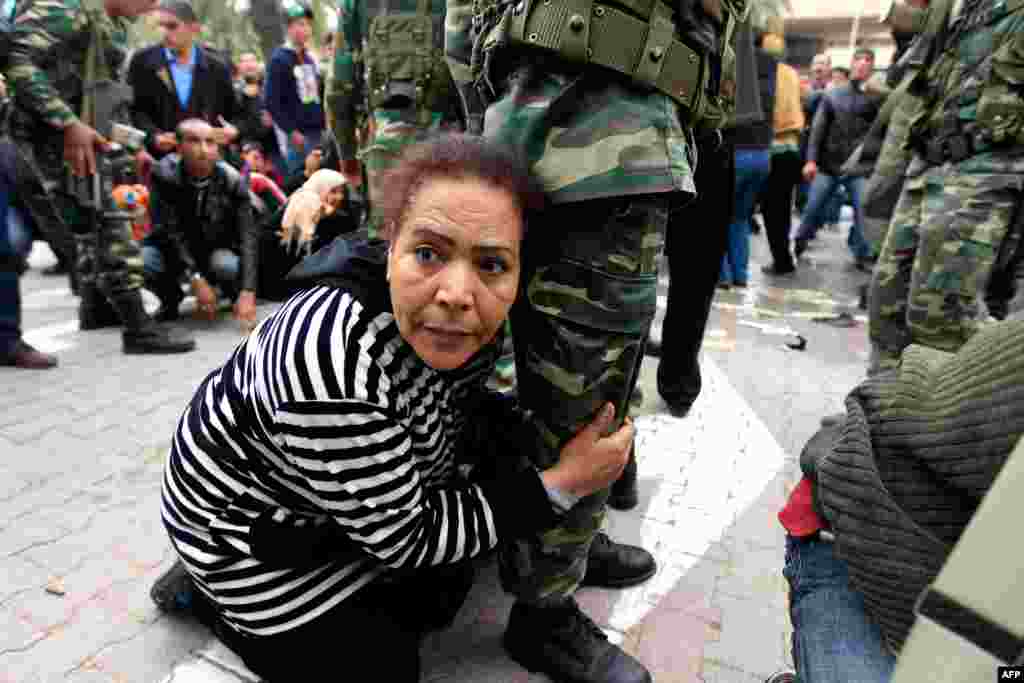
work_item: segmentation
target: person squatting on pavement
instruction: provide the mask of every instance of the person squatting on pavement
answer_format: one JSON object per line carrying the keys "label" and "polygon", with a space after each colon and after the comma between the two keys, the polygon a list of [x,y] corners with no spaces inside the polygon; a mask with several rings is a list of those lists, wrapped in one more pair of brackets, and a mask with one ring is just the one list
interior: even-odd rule
{"label": "person squatting on pavement", "polygon": [[153,599],[170,610],[191,600],[197,614],[262,678],[272,683],[321,680],[326,670],[343,680],[415,683],[420,677],[419,647],[423,635],[451,623],[473,581],[474,558],[556,525],[575,499],[608,487],[623,470],[635,429],[630,421],[616,427],[613,404],[606,401],[593,421],[561,448],[560,462],[541,472],[524,456],[541,437],[535,424],[511,402],[484,389],[501,349],[502,327],[519,289],[525,216],[545,201],[540,185],[515,155],[475,136],[446,135],[409,149],[388,177],[384,211],[387,241],[343,236],[302,263],[291,276],[307,285],[238,346],[225,365],[204,379],[177,426],[165,470],[162,517],[181,561],[153,586]]}
{"label": "person squatting on pavement", "polygon": [[822,96],[814,115],[803,173],[804,179],[811,183],[808,200],[798,229],[794,237],[794,253],[799,259],[824,222],[824,212],[828,203],[840,188],[846,188],[854,208],[854,219],[847,242],[859,267],[866,267],[872,256],[869,246],[864,238],[860,215],[860,198],[864,182],[864,177],[842,175],[840,169],[867,133],[880,107],[879,98],[864,93],[864,83],[871,75],[874,64],[874,52],[862,47],[855,52],[851,80],[847,85],[826,91]]}
{"label": "person squatting on pavement", "polygon": [[[19,198],[39,225],[62,226],[75,238],[80,300],[79,320],[82,330],[123,324],[123,348],[126,353],[173,353],[194,350],[195,342],[179,330],[159,325],[148,316],[142,304],[143,266],[139,248],[131,238],[131,215],[114,207],[112,192],[116,172],[123,173],[136,163],[125,150],[106,140],[113,123],[127,122],[128,97],[122,97],[125,86],[116,80],[123,64],[128,21],[153,8],[155,0],[29,0],[19,4],[12,34],[6,74],[13,92],[10,133],[29,179],[19,189]],[[86,82],[95,84],[90,96],[84,96]],[[98,115],[113,110],[109,120],[97,121]]]}
{"label": "person squatting on pavement", "polygon": [[220,159],[217,130],[202,119],[189,119],[178,125],[176,147],[180,152],[167,155],[154,166],[152,178],[152,207],[153,231],[144,238],[142,250],[147,285],[160,298],[161,308],[156,317],[162,321],[173,321],[179,318],[179,306],[184,297],[180,278],[186,278],[197,301],[197,315],[211,320],[217,317],[218,296],[212,285],[218,285],[226,296],[236,296],[234,314],[246,333],[256,324],[256,292],[259,279],[259,258],[260,236],[254,219],[248,184],[239,172]]}
{"label": "person squatting on pavement", "polygon": [[367,226],[372,236],[380,227],[379,202],[385,191],[382,180],[401,155],[403,149],[432,133],[462,131],[461,114],[457,93],[443,55],[445,0],[340,0],[332,70],[326,88],[327,121],[340,147],[343,171],[354,185],[361,179],[360,161],[367,175],[369,211]]}
{"label": "person squatting on pavement", "polygon": [[[799,459],[804,476],[778,516],[787,533],[784,575],[789,581],[793,658],[799,683],[887,683],[914,620],[915,604],[934,579],[1002,467],[1024,433],[1024,320],[1014,320],[988,326],[953,354],[916,344],[906,348],[900,367],[869,377],[847,396],[844,421],[820,430],[806,445]],[[970,632],[978,617],[961,609],[939,609],[944,621]],[[768,681],[794,680],[778,676]]]}
{"label": "person squatting on pavement", "polygon": [[908,145],[915,151],[873,275],[869,296],[869,332],[873,350],[869,372],[896,366],[904,348],[913,342],[953,352],[977,331],[981,316],[980,300],[1004,242],[1021,210],[1024,178],[1024,5],[990,0],[966,0],[961,3],[934,1],[929,11],[939,28],[933,32],[926,60],[909,90],[919,101],[909,128]]}
{"label": "person squatting on pavement", "polygon": [[31,233],[27,228],[11,201],[16,188],[17,150],[9,140],[2,140],[0,144],[0,366],[10,366],[27,369],[45,369],[57,366],[57,357],[39,351],[23,340],[20,327],[21,309],[19,278],[26,267],[26,260],[32,245]]}
{"label": "person squatting on pavement", "polygon": [[[681,193],[694,194],[692,128],[700,123],[705,97],[717,104],[723,59],[737,21],[745,19],[746,2],[691,2],[618,5],[596,3],[590,16],[568,11],[559,3],[449,0],[444,49],[466,113],[467,130],[518,150],[543,181],[551,206],[531,220],[531,230],[524,243],[523,294],[512,309],[519,400],[544,427],[545,446],[530,455],[541,471],[557,465],[559,449],[610,401],[616,406],[617,423],[621,423],[637,380],[645,341],[657,307],[657,269],[664,243],[668,211]],[[587,570],[588,552],[603,519],[609,490],[601,490],[577,502],[555,530],[516,540],[501,566],[506,587],[517,597],[503,641],[511,657],[531,670],[540,670],[556,678],[583,681],[649,681],[645,667],[588,625],[573,596]],[[622,582],[639,580],[655,572],[653,557],[638,548],[630,550]],[[627,473],[635,484],[635,454]]]}

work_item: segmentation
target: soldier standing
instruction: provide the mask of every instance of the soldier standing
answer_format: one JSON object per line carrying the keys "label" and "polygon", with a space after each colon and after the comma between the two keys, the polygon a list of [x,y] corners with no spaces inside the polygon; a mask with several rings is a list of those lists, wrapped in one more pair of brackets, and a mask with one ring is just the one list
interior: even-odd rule
{"label": "soldier standing", "polygon": [[[533,452],[534,464],[542,470],[555,464],[559,447],[591,419],[605,402],[613,402],[620,425],[637,380],[645,340],[657,307],[656,284],[670,206],[694,191],[692,130],[709,116],[721,118],[728,61],[734,24],[745,16],[745,1],[685,0],[669,5],[663,2],[543,0],[449,0],[444,49],[464,106],[469,130],[517,149],[543,181],[551,205],[542,215],[532,216],[523,250],[523,282],[512,315],[520,401],[532,413],[546,443]],[[543,671],[560,681],[650,681],[650,673],[606,637],[579,609],[573,595],[581,583],[631,585],[655,573],[654,559],[643,549],[615,544],[600,533],[608,490],[570,502],[560,527],[537,537],[511,544],[501,558],[502,583],[517,597],[503,641],[511,657],[528,668]]]}
{"label": "soldier standing", "polygon": [[872,358],[870,373],[896,365],[904,348],[913,342],[954,352],[978,329],[979,300],[1024,195],[1024,61],[1024,2],[993,0],[965,0],[961,2],[933,3],[929,23],[938,25],[928,58],[909,89],[917,100],[907,142],[914,154],[873,275],[869,299]]}
{"label": "soldier standing", "polygon": [[422,139],[426,134],[442,130],[455,131],[460,129],[458,99],[442,52],[445,0],[339,0],[333,66],[326,88],[327,120],[339,145],[343,171],[351,182],[358,183],[361,175],[358,157],[366,169],[370,210],[368,224],[371,235],[376,234],[378,215],[374,205],[382,190],[380,185],[383,175],[399,158],[404,148]]}
{"label": "soldier standing", "polygon": [[[194,350],[195,342],[180,331],[158,325],[146,314],[142,303],[143,267],[140,250],[131,238],[131,215],[116,208],[111,192],[117,172],[135,164],[125,148],[111,143],[97,129],[97,112],[113,107],[99,100],[106,93],[114,97],[119,90],[116,81],[124,60],[128,21],[154,8],[156,0],[28,0],[20,3],[12,36],[6,75],[14,91],[10,130],[23,164],[33,176],[19,197],[40,224],[62,225],[74,233],[78,249],[80,325],[84,330],[123,323],[123,348],[126,353],[173,353]],[[128,107],[121,107],[126,123]]]}

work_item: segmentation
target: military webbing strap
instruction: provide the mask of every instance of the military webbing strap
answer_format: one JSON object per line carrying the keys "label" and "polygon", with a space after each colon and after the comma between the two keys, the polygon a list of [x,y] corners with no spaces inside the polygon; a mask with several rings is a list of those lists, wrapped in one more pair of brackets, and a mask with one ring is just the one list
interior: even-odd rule
{"label": "military webbing strap", "polygon": [[691,116],[699,116],[706,63],[697,52],[675,38],[675,27],[671,9],[661,0],[615,0],[615,4],[599,3],[592,0],[521,0],[513,10],[509,33],[510,41],[552,50],[569,61],[598,64],[660,91],[691,111]]}

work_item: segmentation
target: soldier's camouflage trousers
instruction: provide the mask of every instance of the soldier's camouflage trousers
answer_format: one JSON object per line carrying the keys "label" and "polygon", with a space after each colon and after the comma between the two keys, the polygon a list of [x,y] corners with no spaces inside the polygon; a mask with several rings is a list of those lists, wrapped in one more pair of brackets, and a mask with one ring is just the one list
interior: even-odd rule
{"label": "soldier's camouflage trousers", "polygon": [[[669,195],[649,195],[556,205],[530,221],[523,247],[523,275],[520,294],[511,314],[520,405],[532,412],[544,435],[548,447],[531,455],[535,466],[543,470],[555,465],[561,446],[594,417],[601,406],[610,401],[616,406],[617,426],[622,424],[643,356],[643,347],[657,307],[657,267],[664,246]],[[584,498],[566,514],[560,526],[535,537],[513,541],[504,546],[500,563],[503,586],[520,600],[536,604],[559,602],[573,594],[584,576],[590,544],[602,524],[608,492],[603,491]]]}
{"label": "soldier's camouflage trousers", "polygon": [[872,372],[895,366],[905,346],[915,343],[946,351],[957,351],[977,330],[979,323],[979,295],[983,292],[1021,196],[1024,177],[1014,173],[984,173],[964,170],[962,163],[930,168],[919,176],[907,179],[893,216],[872,280],[870,294],[870,336],[873,347]]}
{"label": "soldier's camouflage trousers", "polygon": [[76,237],[94,235],[88,212],[81,207],[73,196],[63,191],[63,163],[45,148],[38,155],[33,147],[23,142],[18,142],[19,154],[31,164],[47,187],[34,182],[20,194],[19,199],[32,215],[38,225],[50,226],[59,224],[75,236],[78,247],[87,244],[86,253],[77,253],[75,266],[80,287],[98,287],[107,297],[115,297],[123,293],[139,290],[143,285],[143,265],[140,248],[132,238],[130,217],[121,211],[106,211],[102,213],[94,239],[82,241]]}
{"label": "soldier's camouflage trousers", "polygon": [[367,227],[371,237],[377,236],[381,227],[378,198],[385,192],[384,185],[387,172],[395,165],[407,147],[423,140],[436,127],[425,128],[405,120],[397,113],[388,111],[375,114],[374,119],[373,138],[370,144],[360,151],[359,157],[363,164],[367,176],[369,211],[367,219]]}

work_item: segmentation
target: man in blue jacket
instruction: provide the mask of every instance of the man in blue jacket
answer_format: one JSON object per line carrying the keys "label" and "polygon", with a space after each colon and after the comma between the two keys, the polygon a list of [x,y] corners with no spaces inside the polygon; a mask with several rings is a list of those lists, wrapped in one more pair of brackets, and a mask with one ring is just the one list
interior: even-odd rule
{"label": "man in blue jacket", "polygon": [[287,168],[282,170],[285,176],[302,169],[306,156],[321,143],[324,127],[324,113],[321,99],[319,70],[316,59],[307,48],[312,34],[313,10],[303,2],[291,2],[284,7],[287,24],[287,42],[272,53],[266,72],[264,95],[265,107],[273,119],[278,140]]}

